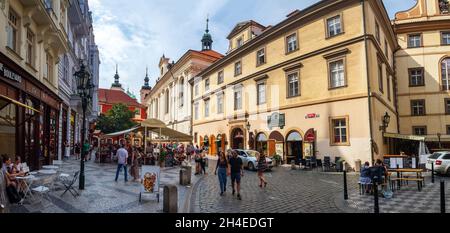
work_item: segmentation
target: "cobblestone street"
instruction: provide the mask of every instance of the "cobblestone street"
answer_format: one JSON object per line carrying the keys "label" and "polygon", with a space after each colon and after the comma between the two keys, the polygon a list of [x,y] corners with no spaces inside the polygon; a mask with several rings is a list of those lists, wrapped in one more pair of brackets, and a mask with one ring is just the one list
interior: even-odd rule
{"label": "cobblestone street", "polygon": [[[177,185],[178,189],[178,203],[180,212],[182,212],[185,204],[186,195],[189,195],[190,187],[178,186],[180,168],[166,168],[161,171],[160,203],[157,203],[155,195],[147,195],[143,196],[143,202],[139,203],[139,196],[140,184],[136,182],[131,182],[132,179],[129,174],[129,182],[125,184],[122,172],[117,183],[114,181],[117,164],[99,164],[91,162],[86,162],[86,186],[80,197],[75,198],[68,192],[63,197],[59,197],[64,191],[60,188],[50,194],[51,204],[46,200],[40,202],[32,199],[25,201],[25,205],[21,206],[13,205],[11,212],[20,213],[162,213],[163,207],[163,191],[164,185]],[[70,160],[62,167],[65,173],[73,174],[80,169],[80,161]],[[74,186],[78,191],[78,182]],[[193,182],[198,178],[193,177]]]}
{"label": "cobblestone street", "polygon": [[[292,170],[287,167],[277,167],[271,172],[265,173],[269,184],[267,188],[261,189],[258,182],[257,173],[252,171],[246,171],[242,181],[242,201],[238,201],[231,193],[230,183],[227,184],[227,194],[223,197],[219,196],[218,178],[213,173],[212,166],[210,166],[210,173],[199,181],[192,196],[191,202],[191,212],[200,213],[318,213],[373,213],[373,196],[360,196],[357,184],[359,174],[348,174],[349,201],[343,201],[343,175],[336,173],[324,173],[317,171],[310,171]],[[417,192],[417,186],[411,184],[400,191],[396,191],[392,199],[385,199],[380,197],[380,211],[386,213],[419,213],[424,212],[439,213],[439,181],[442,177],[436,177],[436,183],[432,185],[429,177],[427,177],[427,185],[422,192]],[[450,199],[450,188],[447,184],[447,200]],[[450,182],[450,178],[442,178],[448,182]]]}

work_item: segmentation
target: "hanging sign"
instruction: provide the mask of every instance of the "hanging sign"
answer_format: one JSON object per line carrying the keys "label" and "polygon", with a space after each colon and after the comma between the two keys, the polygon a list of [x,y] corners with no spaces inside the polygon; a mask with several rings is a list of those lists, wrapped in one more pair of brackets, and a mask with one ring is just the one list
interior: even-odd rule
{"label": "hanging sign", "polygon": [[281,129],[283,129],[285,125],[285,114],[275,113],[272,114],[272,115],[268,117],[267,124],[268,122],[268,127],[271,131],[273,127],[274,128],[278,127]]}
{"label": "hanging sign", "polygon": [[316,134],[314,129],[309,129],[306,133],[304,139],[305,137],[305,142],[310,143],[312,143],[316,141]]}
{"label": "hanging sign", "polygon": [[307,114],[305,117],[305,119],[311,119],[320,118],[320,115],[315,113],[309,113],[311,114]]}
{"label": "hanging sign", "polygon": [[22,82],[22,77],[9,69],[2,63],[0,63],[0,75],[1,75],[6,78],[14,81],[20,83]]}

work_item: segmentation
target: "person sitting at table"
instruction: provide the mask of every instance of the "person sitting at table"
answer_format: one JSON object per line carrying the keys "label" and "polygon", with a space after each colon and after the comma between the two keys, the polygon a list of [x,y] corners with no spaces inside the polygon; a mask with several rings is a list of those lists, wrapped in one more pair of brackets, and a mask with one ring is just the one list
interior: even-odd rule
{"label": "person sitting at table", "polygon": [[21,158],[20,156],[16,156],[15,161],[12,167],[13,169],[13,174],[16,174],[16,176],[24,176],[25,174],[22,163],[21,162]]}
{"label": "person sitting at table", "polygon": [[22,204],[24,200],[20,194],[18,192],[18,185],[15,174],[13,174],[13,168],[11,160],[8,156],[3,156],[3,160],[2,173],[4,174],[6,183],[6,189],[8,197],[11,203],[13,204],[15,203]]}
{"label": "person sitting at table", "polygon": [[366,188],[365,191],[366,193],[370,193],[372,181],[370,175],[370,166],[369,162],[365,162],[365,163],[361,170],[360,177],[359,181],[362,186]]}

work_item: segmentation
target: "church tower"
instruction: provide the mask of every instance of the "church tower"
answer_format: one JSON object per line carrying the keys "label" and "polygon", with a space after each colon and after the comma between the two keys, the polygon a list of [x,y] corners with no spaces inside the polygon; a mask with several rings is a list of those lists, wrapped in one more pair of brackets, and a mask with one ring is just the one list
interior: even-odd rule
{"label": "church tower", "polygon": [[150,78],[149,80],[148,73],[148,67],[146,70],[146,75],[144,79],[144,86],[142,86],[140,93],[140,97],[141,103],[144,103],[145,98],[149,95],[152,89],[150,85],[149,84]]}
{"label": "church tower", "polygon": [[203,36],[202,41],[201,39],[202,45],[202,51],[205,51],[212,50],[212,44],[213,42],[211,34],[209,32],[209,18],[207,18],[207,21],[205,33]]}
{"label": "church tower", "polygon": [[124,91],[123,87],[122,89],[122,84],[119,82],[120,78],[120,77],[118,73],[118,65],[116,65],[116,73],[114,77],[114,83],[112,85],[111,89],[113,90],[117,90]]}

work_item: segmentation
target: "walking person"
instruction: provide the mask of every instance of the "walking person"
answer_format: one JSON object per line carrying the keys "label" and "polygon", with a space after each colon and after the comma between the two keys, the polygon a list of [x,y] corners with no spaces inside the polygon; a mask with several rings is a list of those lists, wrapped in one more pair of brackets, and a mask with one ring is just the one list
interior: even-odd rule
{"label": "walking person", "polygon": [[140,154],[138,150],[139,149],[133,148],[133,150],[131,158],[131,162],[130,173],[133,178],[133,182],[135,182],[140,178],[139,175],[139,160]]}
{"label": "walking person", "polygon": [[219,157],[215,171],[215,175],[219,175],[218,176],[220,187],[220,192],[221,190],[220,196],[223,196],[226,191],[227,178],[228,174],[229,162],[227,158],[223,152],[219,152]]}
{"label": "walking person", "polygon": [[83,143],[83,148],[82,155],[84,155],[84,157],[85,163],[88,159],[89,156],[90,158],[90,152],[91,148],[90,144],[88,140],[85,140],[84,145]]}
{"label": "walking person", "polygon": [[238,157],[238,155],[234,150],[233,152],[233,156],[230,160],[229,162],[230,166],[231,179],[233,190],[232,194],[234,195],[237,190],[237,198],[238,200],[242,200],[240,193],[240,189],[241,179],[244,175],[243,170],[243,163],[242,159]]}
{"label": "walking person", "polygon": [[80,158],[81,149],[80,147],[80,143],[76,143],[75,146],[75,150],[74,148],[75,152],[76,160],[79,160]]}
{"label": "walking person", "polygon": [[195,151],[195,156],[196,170],[195,175],[199,175],[201,171],[201,164],[200,166],[202,158],[201,157],[200,150],[197,148]]}
{"label": "walking person", "polygon": [[264,176],[264,172],[265,172],[267,168],[267,164],[266,157],[264,153],[265,152],[260,152],[257,157],[258,165],[258,177],[260,181],[260,183],[259,187],[262,188],[264,184],[264,188],[267,187],[267,183],[268,184]]}
{"label": "walking person", "polygon": [[120,148],[117,152],[118,162],[118,167],[117,169],[115,181],[117,182],[119,177],[119,174],[123,166],[124,170],[124,174],[125,182],[128,182],[127,177],[127,164],[128,152],[121,143]]}
{"label": "walking person", "polygon": [[203,150],[201,154],[201,162],[200,160],[201,172],[205,175],[207,175],[206,169],[207,163],[207,159],[205,150]]}

